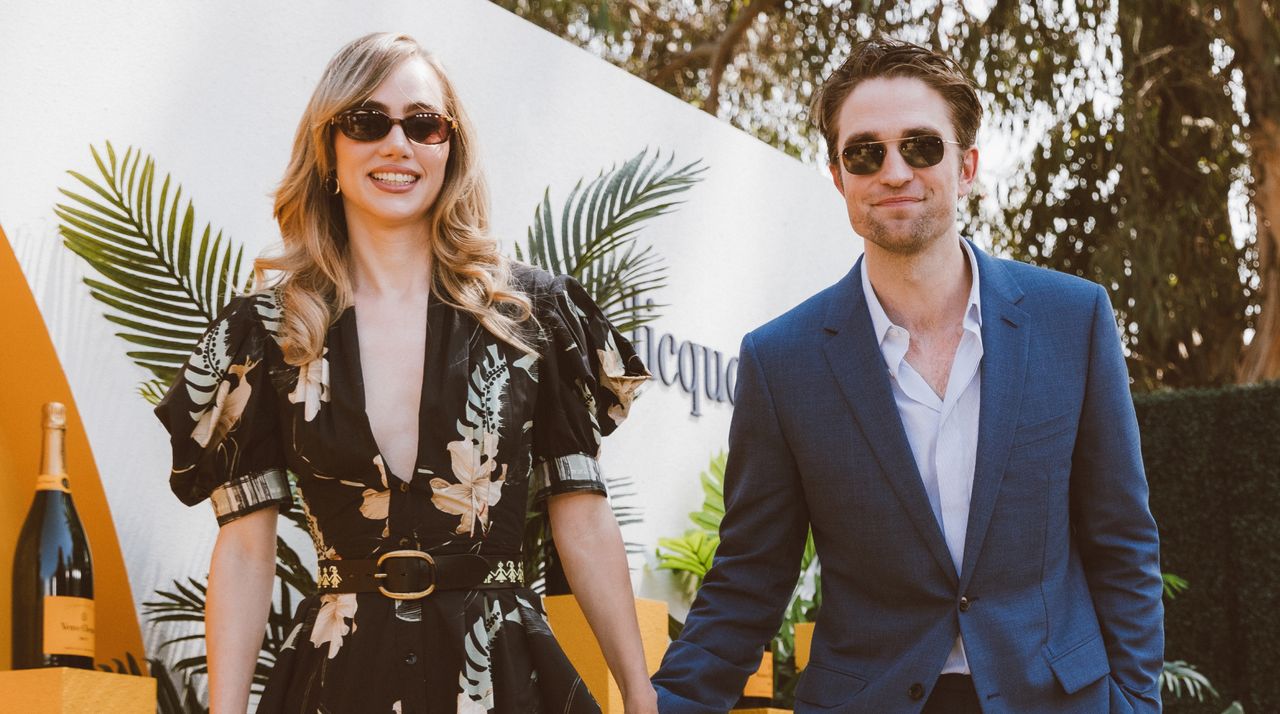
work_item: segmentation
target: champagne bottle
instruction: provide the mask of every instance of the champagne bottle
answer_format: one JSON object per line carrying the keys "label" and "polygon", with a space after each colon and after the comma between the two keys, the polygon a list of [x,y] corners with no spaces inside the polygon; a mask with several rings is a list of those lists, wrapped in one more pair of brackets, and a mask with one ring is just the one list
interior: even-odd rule
{"label": "champagne bottle", "polygon": [[89,669],[94,667],[94,607],[91,557],[84,531],[73,502],[65,467],[65,447],[66,413],[63,404],[53,402],[43,406],[43,450],[35,497],[19,536],[13,568],[13,610],[12,665],[14,669],[46,667],[75,667]]}

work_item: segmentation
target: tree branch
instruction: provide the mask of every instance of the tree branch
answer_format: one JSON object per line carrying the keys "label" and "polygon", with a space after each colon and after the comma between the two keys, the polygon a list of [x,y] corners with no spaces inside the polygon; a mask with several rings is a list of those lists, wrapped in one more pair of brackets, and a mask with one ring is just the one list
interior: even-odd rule
{"label": "tree branch", "polygon": [[676,57],[654,71],[646,78],[649,82],[658,86],[664,86],[663,82],[693,63],[707,60],[713,57],[718,47],[718,43],[708,42],[694,47],[688,51]]}
{"label": "tree branch", "polygon": [[708,75],[709,91],[703,110],[718,117],[719,95],[719,85],[725,69],[734,56],[735,48],[738,42],[759,15],[773,10],[782,5],[785,0],[753,0],[726,28],[719,41],[718,47],[710,65]]}

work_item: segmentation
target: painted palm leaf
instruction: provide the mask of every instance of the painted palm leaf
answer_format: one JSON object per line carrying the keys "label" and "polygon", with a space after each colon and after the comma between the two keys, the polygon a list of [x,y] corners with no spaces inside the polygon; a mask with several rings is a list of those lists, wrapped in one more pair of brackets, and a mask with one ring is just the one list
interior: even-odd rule
{"label": "painted palm leaf", "polygon": [[651,155],[647,148],[618,167],[608,169],[589,182],[577,182],[561,211],[557,229],[548,188],[529,229],[525,248],[516,247],[517,256],[553,273],[569,275],[578,280],[619,330],[625,333],[657,317],[642,303],[641,297],[666,285],[665,268],[651,246],[640,247],[635,240],[643,223],[669,212],[682,203],[674,199],[700,180],[704,169],[700,160],[675,168],[673,154],[664,160],[660,151]]}
{"label": "painted palm leaf", "polygon": [[153,401],[173,379],[211,321],[245,281],[242,272],[242,249],[206,223],[197,238],[195,210],[189,198],[184,204],[182,188],[166,174],[157,189],[155,162],[131,147],[119,158],[109,141],[104,154],[90,146],[99,175],[93,178],[72,170],[67,173],[76,180],[75,189],[59,188],[66,201],[55,207],[65,245],[84,260],[101,277],[84,279],[93,297],[108,307],[105,318],[123,329],[116,334],[135,348],[126,353],[135,363],[153,373],[155,380],[143,384],[138,391]]}

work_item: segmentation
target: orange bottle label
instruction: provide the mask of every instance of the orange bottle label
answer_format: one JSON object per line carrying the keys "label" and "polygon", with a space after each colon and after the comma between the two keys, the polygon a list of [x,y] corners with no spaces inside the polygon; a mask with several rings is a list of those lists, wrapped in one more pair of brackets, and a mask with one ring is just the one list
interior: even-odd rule
{"label": "orange bottle label", "polygon": [[88,598],[61,596],[45,596],[43,603],[44,618],[43,625],[43,650],[46,655],[69,655],[93,657],[95,653],[95,618],[94,601]]}
{"label": "orange bottle label", "polygon": [[60,475],[46,474],[42,474],[38,476],[35,491],[49,490],[60,491],[66,493],[70,493],[69,482],[68,477],[64,474]]}

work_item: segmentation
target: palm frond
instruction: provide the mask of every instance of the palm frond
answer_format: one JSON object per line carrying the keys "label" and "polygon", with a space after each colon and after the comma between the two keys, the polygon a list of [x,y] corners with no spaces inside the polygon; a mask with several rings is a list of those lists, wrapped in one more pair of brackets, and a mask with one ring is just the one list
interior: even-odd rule
{"label": "palm frond", "polygon": [[1184,696],[1193,697],[1198,701],[1202,701],[1206,691],[1216,699],[1219,695],[1206,676],[1198,671],[1195,667],[1182,660],[1164,662],[1159,678],[1160,686],[1167,690],[1176,698],[1180,698]]}
{"label": "palm frond", "polygon": [[1189,582],[1175,574],[1169,573],[1162,573],[1162,580],[1164,597],[1170,600],[1174,599],[1177,595],[1183,592],[1189,588]]}
{"label": "palm frond", "polygon": [[159,404],[167,389],[167,384],[159,379],[152,379],[143,382],[138,385],[136,389],[137,393],[152,406]]}
{"label": "palm frond", "polygon": [[651,246],[640,247],[635,241],[643,223],[667,213],[681,204],[674,198],[700,181],[705,170],[700,160],[675,168],[673,154],[664,160],[660,151],[651,154],[648,147],[624,163],[604,171],[587,183],[580,181],[574,186],[561,210],[558,230],[548,189],[536,210],[524,249],[516,248],[517,256],[551,272],[568,275],[579,281],[617,328],[625,333],[657,317],[642,298],[666,284],[666,269]]}
{"label": "palm frond", "polygon": [[[158,659],[153,658],[148,660],[152,674],[157,680],[157,714],[207,714],[208,708],[201,700],[197,688],[193,682],[190,674],[173,672],[165,663]],[[174,681],[175,677],[179,680],[181,688]]]}
{"label": "palm frond", "polygon": [[701,585],[703,579],[711,567],[720,542],[719,536],[700,529],[691,529],[678,538],[659,538],[657,551],[658,569],[674,571],[678,581],[687,595],[691,597]]}
{"label": "palm frond", "polygon": [[194,206],[169,174],[164,176],[156,193],[156,166],[152,158],[131,147],[119,157],[110,142],[105,143],[105,152],[89,147],[99,174],[94,178],[72,170],[73,188],[59,188],[65,200],[54,207],[64,244],[105,280],[85,278],[90,294],[107,308],[106,319],[123,329],[115,334],[137,348],[127,353],[136,364],[150,371],[157,380],[141,384],[138,391],[150,401],[158,400],[162,385],[170,383],[212,319],[245,283],[242,267],[243,249],[207,223],[197,236]]}

